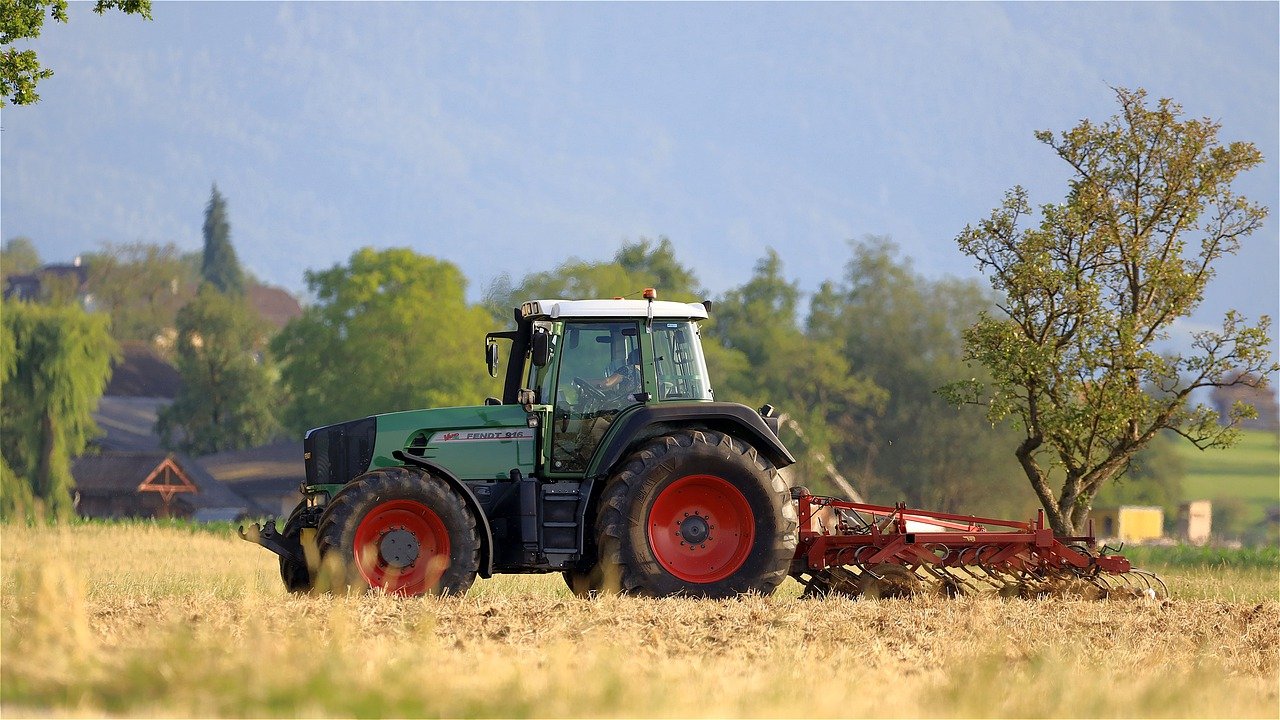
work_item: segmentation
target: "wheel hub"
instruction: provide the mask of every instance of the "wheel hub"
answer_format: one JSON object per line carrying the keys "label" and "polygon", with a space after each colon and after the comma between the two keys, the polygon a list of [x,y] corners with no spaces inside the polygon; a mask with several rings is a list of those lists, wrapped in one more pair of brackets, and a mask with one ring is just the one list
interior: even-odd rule
{"label": "wheel hub", "polygon": [[692,545],[697,545],[703,543],[708,539],[709,531],[709,526],[706,520],[698,514],[694,514],[689,517],[684,519],[679,525],[679,532],[684,541]]}
{"label": "wheel hub", "polygon": [[419,556],[420,548],[417,538],[410,532],[402,528],[395,528],[383,535],[379,543],[379,553],[388,566],[399,568],[404,568],[413,564]]}

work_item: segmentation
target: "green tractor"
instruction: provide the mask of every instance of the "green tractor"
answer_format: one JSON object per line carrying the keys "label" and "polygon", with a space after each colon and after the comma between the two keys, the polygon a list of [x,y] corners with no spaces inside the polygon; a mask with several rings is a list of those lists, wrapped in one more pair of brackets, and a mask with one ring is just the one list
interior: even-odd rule
{"label": "green tractor", "polygon": [[241,534],[277,554],[285,586],[294,592],[371,587],[398,594],[465,593],[478,574],[560,572],[577,595],[605,592],[713,597],[772,592],[788,574],[797,547],[797,517],[788,486],[777,470],[796,461],[780,441],[774,411],[714,400],[697,327],[710,305],[660,301],[647,289],[642,300],[538,300],[515,309],[516,330],[488,334],[484,352],[490,374],[497,378],[501,344],[508,344],[503,396],[487,398],[484,405],[389,413],[310,430],[304,437],[305,497],[278,531],[273,521]]}

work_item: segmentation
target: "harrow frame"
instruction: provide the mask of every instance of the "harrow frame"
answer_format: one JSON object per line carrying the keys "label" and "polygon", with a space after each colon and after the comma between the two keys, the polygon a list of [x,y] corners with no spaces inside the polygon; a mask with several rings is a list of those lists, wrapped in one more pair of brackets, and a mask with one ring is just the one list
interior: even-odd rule
{"label": "harrow frame", "polygon": [[1096,552],[1092,521],[1085,536],[1059,536],[1046,526],[1043,511],[1029,522],[961,515],[908,508],[902,503],[884,506],[813,495],[799,487],[793,492],[799,519],[799,541],[790,574],[806,586],[806,595],[834,593],[855,595],[914,594],[930,584],[941,593],[952,597],[992,588],[1002,594],[1029,597],[1069,594],[1098,598],[1119,597],[1166,597],[1168,588],[1156,574],[1133,568],[1128,559],[1106,547]]}

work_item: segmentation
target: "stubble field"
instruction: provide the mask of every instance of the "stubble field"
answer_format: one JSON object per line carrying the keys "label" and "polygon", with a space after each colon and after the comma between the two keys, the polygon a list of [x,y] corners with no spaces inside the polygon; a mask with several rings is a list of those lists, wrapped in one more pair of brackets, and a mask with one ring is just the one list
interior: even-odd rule
{"label": "stubble field", "polygon": [[149,525],[89,525],[39,529],[0,525],[0,716],[43,716],[855,716],[1280,716],[1280,580],[1275,569],[1182,568],[1165,571],[1173,596],[1167,601],[1002,600],[994,597],[893,600],[800,600],[791,582],[774,596],[722,601],[571,598],[557,576],[507,576],[479,582],[465,598],[289,597],[280,586],[271,554],[228,535]]}

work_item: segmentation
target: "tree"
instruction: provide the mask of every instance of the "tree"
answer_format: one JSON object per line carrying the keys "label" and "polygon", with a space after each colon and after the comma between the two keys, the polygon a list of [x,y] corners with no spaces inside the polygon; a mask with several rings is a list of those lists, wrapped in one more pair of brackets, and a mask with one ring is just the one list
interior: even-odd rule
{"label": "tree", "polygon": [[798,470],[804,482],[819,490],[830,488],[847,495],[848,489],[831,488],[839,471],[833,460],[833,449],[842,438],[860,436],[870,419],[882,409],[886,396],[884,389],[851,365],[838,346],[807,337],[798,324],[800,293],[798,284],[783,277],[781,258],[772,248],[755,266],[753,276],[742,286],[726,292],[714,304],[714,320],[705,331],[706,336],[723,346],[728,357],[740,356],[745,360],[727,369],[736,371],[724,376],[713,375],[717,398],[759,405],[771,403],[792,422],[783,422],[782,436],[800,462]]}
{"label": "tree", "polygon": [[[17,105],[33,104],[40,99],[35,90],[37,83],[52,76],[54,72],[41,66],[34,50],[17,50],[11,46],[15,41],[34,40],[41,35],[46,12],[56,22],[67,23],[67,0],[0,0],[0,89],[0,108],[8,102]],[[109,9],[116,9],[128,14],[136,14],[151,20],[151,0],[95,0],[94,13],[102,14]]]}
{"label": "tree", "polygon": [[28,237],[18,236],[6,240],[0,254],[0,279],[13,275],[25,274],[33,272],[41,266],[41,261],[32,241]]}
{"label": "tree", "polygon": [[834,346],[854,369],[885,390],[886,396],[880,411],[866,418],[861,426],[833,439],[833,453],[841,467],[849,468],[863,493],[943,511],[988,514],[1006,512],[1020,516],[1029,508],[1014,492],[1022,482],[1013,463],[1000,461],[1011,431],[992,427],[976,408],[953,409],[935,390],[941,385],[972,376],[964,365],[963,329],[994,302],[978,281],[931,280],[917,274],[889,238],[873,237],[851,244],[852,255],[839,282],[825,282],[811,300],[807,333],[813,340]]}
{"label": "tree", "polygon": [[212,285],[204,285],[194,300],[180,310],[177,316],[177,366],[183,382],[175,401],[160,412],[156,428],[165,446],[198,455],[250,447],[270,440],[278,428],[274,413],[278,401],[271,370],[266,357],[267,329],[242,298],[220,293]]}
{"label": "tree", "polygon": [[673,244],[664,236],[655,242],[643,237],[636,241],[623,243],[611,261],[587,261],[572,257],[551,270],[531,273],[525,276],[518,285],[513,285],[509,277],[502,275],[487,289],[485,304],[500,323],[512,322],[511,310],[525,300],[546,298],[579,299],[625,296],[638,298],[645,287],[656,287],[660,299],[690,302],[701,300],[704,296],[694,271],[681,265],[675,257]]}
{"label": "tree", "polygon": [[0,508],[7,516],[14,513],[46,515],[63,520],[73,513],[71,458],[81,453],[97,431],[92,416],[110,375],[110,366],[118,351],[103,316],[90,314],[75,306],[52,306],[4,302],[0,336],[0,377],[3,381],[3,404],[0,410],[0,477],[4,481],[5,496]]}
{"label": "tree", "polygon": [[287,427],[297,430],[378,413],[418,408],[478,404],[487,395],[498,394],[498,382],[488,377],[482,357],[483,338],[493,323],[487,311],[465,303],[465,278],[455,265],[405,249],[376,250],[366,247],[353,253],[347,265],[306,273],[306,283],[317,301],[283,329],[271,345],[282,366],[281,378],[289,396],[285,418]]}
{"label": "tree", "polygon": [[1160,506],[1164,509],[1167,523],[1176,518],[1178,509],[1183,500],[1183,480],[1185,476],[1185,464],[1176,451],[1177,436],[1167,432],[1161,432],[1148,445],[1134,455],[1127,471],[1102,487],[1095,498],[1095,505],[1099,507],[1115,507],[1121,505],[1151,505]]}
{"label": "tree", "polygon": [[228,219],[225,200],[214,183],[211,192],[210,199],[206,207],[203,228],[204,246],[201,273],[204,281],[212,285],[221,292],[237,295],[244,295],[244,275],[230,240],[230,227]]}
{"label": "tree", "polygon": [[1241,240],[1259,227],[1268,211],[1231,191],[1235,176],[1263,162],[1260,152],[1250,143],[1219,144],[1216,121],[1183,119],[1181,107],[1166,98],[1149,108],[1144,91],[1115,90],[1121,111],[1099,126],[1086,120],[1057,137],[1046,130],[1035,135],[1070,166],[1073,175],[1065,202],[1040,206],[1040,223],[1031,229],[1019,227],[1031,213],[1026,191],[1016,187],[988,218],[958,235],[960,249],[975,259],[1003,300],[997,313],[986,313],[965,332],[966,357],[986,367],[992,379],[951,385],[952,400],[984,402],[994,423],[1011,417],[1024,434],[1014,453],[1057,532],[1071,535],[1082,526],[1101,487],[1124,470],[1131,458],[1162,430],[1172,430],[1202,448],[1229,446],[1235,438],[1234,426],[1248,411],[1238,407],[1221,427],[1212,408],[1188,403],[1190,394],[1200,388],[1264,382],[1275,369],[1268,350],[1269,317],[1250,325],[1235,311],[1227,313],[1220,329],[1195,333],[1190,353],[1162,356],[1153,346],[1167,337],[1172,324],[1198,307],[1217,260],[1238,250]]}
{"label": "tree", "polygon": [[194,298],[198,275],[194,275],[178,249],[171,243],[159,245],[138,242],[123,244],[105,244],[102,251],[86,256],[85,261],[89,270],[88,290],[92,297],[94,307],[110,316],[113,336],[120,340],[129,339],[152,340],[167,328],[173,327],[178,309]]}

